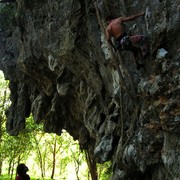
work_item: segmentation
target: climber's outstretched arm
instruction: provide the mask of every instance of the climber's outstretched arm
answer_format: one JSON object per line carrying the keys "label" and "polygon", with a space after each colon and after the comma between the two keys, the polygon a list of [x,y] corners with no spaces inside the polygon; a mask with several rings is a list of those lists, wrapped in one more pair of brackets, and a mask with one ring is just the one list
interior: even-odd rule
{"label": "climber's outstretched arm", "polygon": [[132,21],[133,20],[139,17],[144,15],[146,13],[142,12],[140,13],[138,13],[138,14],[127,17],[120,17],[122,22]]}

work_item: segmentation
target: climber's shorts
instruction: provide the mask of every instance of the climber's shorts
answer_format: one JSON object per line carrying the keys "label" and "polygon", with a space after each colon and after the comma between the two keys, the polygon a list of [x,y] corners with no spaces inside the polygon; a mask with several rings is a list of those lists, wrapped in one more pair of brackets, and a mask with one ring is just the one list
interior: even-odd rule
{"label": "climber's shorts", "polygon": [[141,49],[142,56],[144,57],[149,51],[147,39],[144,35],[133,35],[135,36],[130,36],[129,39],[131,43],[132,46],[136,47]]}
{"label": "climber's shorts", "polygon": [[145,36],[144,35],[140,35],[128,36],[125,32],[124,34],[120,36],[120,37],[116,39],[116,48],[120,50],[127,50],[131,51],[132,46],[133,47],[136,47],[140,49],[142,53],[143,58],[146,54],[147,54],[149,50],[147,40]]}
{"label": "climber's shorts", "polygon": [[123,38],[127,36],[127,35],[128,34],[124,33],[116,39],[116,48],[119,49],[123,49],[121,41]]}

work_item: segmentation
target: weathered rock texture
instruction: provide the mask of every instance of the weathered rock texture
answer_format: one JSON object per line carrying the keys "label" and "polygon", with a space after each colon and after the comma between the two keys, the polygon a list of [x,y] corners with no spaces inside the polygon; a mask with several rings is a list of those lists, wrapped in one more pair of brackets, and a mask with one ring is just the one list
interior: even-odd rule
{"label": "weathered rock texture", "polygon": [[[180,126],[179,103],[179,94],[180,20],[180,0],[146,0],[142,1],[138,0],[99,0],[96,4],[100,12],[98,20],[93,0],[17,0],[15,4],[8,5],[11,13],[5,13],[6,6],[1,9],[0,55],[0,69],[4,72],[6,79],[10,80],[11,99],[12,103],[7,112],[7,130],[11,135],[15,135],[25,127],[25,119],[32,113],[36,123],[43,123],[45,132],[54,132],[60,135],[62,129],[67,130],[74,138],[79,140],[81,147],[88,150],[93,158],[102,163],[109,160],[113,161],[113,180],[166,180],[180,180]],[[136,24],[136,28],[133,33],[145,34],[149,37],[150,54],[144,62],[146,70],[136,71],[131,52],[122,52],[121,56],[124,66],[120,61],[120,57],[116,57],[120,66],[120,71],[110,63],[113,57],[107,46],[102,27],[106,25],[105,16],[111,14],[115,16],[134,14],[142,10],[146,12],[146,15],[126,24],[127,31],[132,25]]]}

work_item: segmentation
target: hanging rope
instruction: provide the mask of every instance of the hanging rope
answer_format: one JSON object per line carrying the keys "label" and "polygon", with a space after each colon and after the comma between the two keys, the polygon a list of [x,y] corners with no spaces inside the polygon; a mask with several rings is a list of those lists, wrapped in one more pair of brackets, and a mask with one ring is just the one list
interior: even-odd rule
{"label": "hanging rope", "polygon": [[[117,70],[120,78],[120,88],[121,92],[120,97],[121,115],[121,133],[118,145],[120,159],[122,159],[122,157],[123,151],[129,142],[133,135],[136,119],[138,118],[140,110],[139,101],[136,95],[136,90],[135,92],[134,84],[130,75],[127,70],[123,67],[123,63],[122,58],[120,53],[118,53],[118,59],[117,61],[117,56],[116,58],[114,51],[113,53],[112,47],[110,47],[110,51]],[[124,144],[123,145],[124,129],[124,116],[123,97],[123,87],[125,91],[126,90],[134,106],[134,113],[133,113],[131,122],[130,126],[128,130],[128,134],[129,134],[128,138]],[[94,5],[96,12],[97,19],[102,31],[104,31],[103,32],[105,36],[105,29],[103,23],[101,19],[100,13],[96,3],[95,0],[93,0]],[[120,68],[118,64],[118,61],[119,60],[121,66],[125,71],[129,80],[131,88],[131,91],[133,92],[133,96],[132,94],[128,88],[125,82]]]}

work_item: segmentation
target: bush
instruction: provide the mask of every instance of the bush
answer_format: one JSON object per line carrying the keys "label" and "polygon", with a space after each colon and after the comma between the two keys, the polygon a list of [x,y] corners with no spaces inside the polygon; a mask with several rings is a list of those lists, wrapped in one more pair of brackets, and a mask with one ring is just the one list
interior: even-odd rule
{"label": "bush", "polygon": [[10,180],[11,179],[10,176],[6,175],[1,175],[0,178],[0,180]]}

